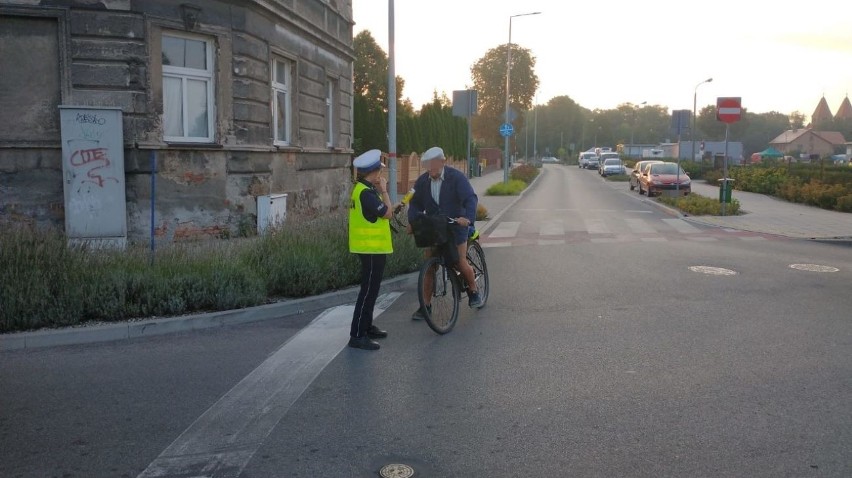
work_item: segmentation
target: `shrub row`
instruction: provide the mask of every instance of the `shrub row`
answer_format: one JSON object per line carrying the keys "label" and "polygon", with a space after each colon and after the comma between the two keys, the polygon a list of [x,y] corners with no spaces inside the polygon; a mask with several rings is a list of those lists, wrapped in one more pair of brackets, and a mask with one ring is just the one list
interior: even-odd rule
{"label": "shrub row", "polygon": [[[47,232],[24,228],[4,228],[0,233],[0,333],[4,332],[80,324],[89,321],[111,321],[248,307],[284,298],[295,298],[347,287],[359,281],[357,258],[348,252],[347,219],[345,211],[316,218],[290,221],[279,233],[267,236],[227,241],[174,245],[158,250],[152,264],[150,253],[143,247],[131,247],[125,251],[95,251],[67,247],[65,237],[57,232]],[[394,253],[389,258],[385,274],[387,278],[416,270],[422,256],[409,235],[394,235]]]}
{"label": "shrub row", "polygon": [[519,180],[523,182],[528,185],[532,183],[539,173],[539,169],[531,165],[527,164],[523,164],[516,167],[511,170],[509,176],[511,180]]}
{"label": "shrub row", "polygon": [[517,179],[510,179],[507,183],[499,182],[492,185],[486,190],[486,195],[500,196],[513,195],[518,195],[529,185],[525,182]]}
{"label": "shrub row", "polygon": [[[674,207],[687,214],[695,216],[706,215],[721,215],[721,204],[717,198],[710,198],[694,193],[692,193],[687,196],[680,197],[662,196],[658,197],[658,200],[663,203]],[[726,206],[726,215],[739,215],[740,205],[736,199],[732,199],[732,202]]]}
{"label": "shrub row", "polygon": [[738,167],[730,169],[730,176],[735,179],[734,186],[738,190],[774,195],[786,200],[844,212],[852,212],[852,174],[848,170],[852,168],[806,164],[794,164],[794,165],[771,167],[760,166]]}

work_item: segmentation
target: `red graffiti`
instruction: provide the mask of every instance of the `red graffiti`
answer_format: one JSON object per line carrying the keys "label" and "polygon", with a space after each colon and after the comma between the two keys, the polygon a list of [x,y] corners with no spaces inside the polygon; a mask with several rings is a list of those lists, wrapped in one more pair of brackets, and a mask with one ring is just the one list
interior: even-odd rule
{"label": "red graffiti", "polygon": [[95,172],[101,169],[108,168],[111,163],[106,153],[107,148],[95,148],[74,151],[69,160],[70,164],[75,167],[79,167],[94,164],[95,166],[88,170],[86,176],[90,178],[81,182],[90,182],[96,184],[100,187],[103,187],[105,181],[111,180],[119,183],[118,179],[113,177],[104,177]]}

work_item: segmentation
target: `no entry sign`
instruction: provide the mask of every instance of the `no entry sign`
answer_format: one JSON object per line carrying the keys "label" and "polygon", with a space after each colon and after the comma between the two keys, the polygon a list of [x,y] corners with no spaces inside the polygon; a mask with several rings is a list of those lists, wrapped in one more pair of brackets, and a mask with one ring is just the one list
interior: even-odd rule
{"label": "no entry sign", "polygon": [[741,120],[742,113],[741,102],[741,97],[719,97],[717,100],[717,120],[726,123],[730,124]]}

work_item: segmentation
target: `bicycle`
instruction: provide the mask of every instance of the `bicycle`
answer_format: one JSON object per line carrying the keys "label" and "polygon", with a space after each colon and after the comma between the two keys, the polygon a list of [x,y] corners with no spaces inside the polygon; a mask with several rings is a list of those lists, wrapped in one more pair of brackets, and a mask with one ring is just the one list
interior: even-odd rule
{"label": "bicycle", "polygon": [[[469,287],[459,271],[447,264],[443,253],[438,253],[428,258],[420,268],[418,280],[418,298],[421,309],[424,313],[427,324],[435,332],[441,335],[450,332],[457,322],[460,302],[463,294],[468,295]],[[482,301],[480,308],[484,307],[488,298],[489,290],[489,278],[483,250],[478,240],[480,231],[473,230],[468,239],[468,246],[466,259],[474,271],[475,282]],[[426,286],[428,280],[433,286],[428,307],[426,299]],[[457,223],[454,218],[447,218],[449,224]]]}

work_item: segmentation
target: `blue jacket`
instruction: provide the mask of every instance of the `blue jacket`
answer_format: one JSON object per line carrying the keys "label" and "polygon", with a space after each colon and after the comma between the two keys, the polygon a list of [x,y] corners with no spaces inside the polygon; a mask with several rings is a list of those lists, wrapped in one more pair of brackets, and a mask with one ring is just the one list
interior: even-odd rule
{"label": "blue jacket", "polygon": [[[431,194],[431,179],[428,172],[419,176],[414,185],[414,194],[409,203],[408,216],[410,221],[418,214],[441,214],[452,218],[465,217],[473,224],[475,220],[478,200],[477,196],[466,176],[456,169],[444,166],[444,178],[439,196],[440,204],[436,204]],[[467,240],[467,228],[455,225],[451,229],[455,237],[456,244],[460,244]]]}

